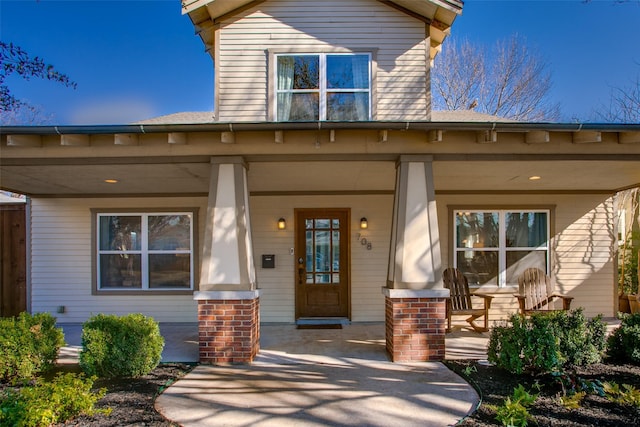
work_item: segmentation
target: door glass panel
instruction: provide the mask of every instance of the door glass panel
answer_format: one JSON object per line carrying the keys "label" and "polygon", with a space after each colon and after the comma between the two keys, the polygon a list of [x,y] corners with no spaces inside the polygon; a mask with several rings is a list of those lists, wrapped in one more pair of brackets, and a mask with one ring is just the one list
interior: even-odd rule
{"label": "door glass panel", "polygon": [[320,272],[330,272],[330,264],[331,260],[330,255],[329,236],[330,236],[329,232],[325,231],[315,231],[315,245],[316,253],[315,258],[316,264],[315,271]]}
{"label": "door glass panel", "polygon": [[332,271],[337,273],[340,269],[340,231],[333,231],[332,238],[333,251],[332,264]]}
{"label": "door glass panel", "polygon": [[329,274],[316,274],[315,276],[317,285],[318,284],[327,284],[331,283],[331,275]]}
{"label": "door glass panel", "polygon": [[313,220],[305,220],[305,225],[307,229],[305,233],[305,239],[306,257],[305,262],[306,274],[306,282],[310,284],[336,284],[340,283],[340,240],[340,219],[320,218]]}
{"label": "door glass panel", "polygon": [[331,223],[329,219],[317,219],[316,222],[316,228],[321,229],[326,229],[330,228],[330,223]]}
{"label": "door glass panel", "polygon": [[314,231],[306,231],[306,265],[305,267],[308,272],[314,271],[314,248],[313,239]]}

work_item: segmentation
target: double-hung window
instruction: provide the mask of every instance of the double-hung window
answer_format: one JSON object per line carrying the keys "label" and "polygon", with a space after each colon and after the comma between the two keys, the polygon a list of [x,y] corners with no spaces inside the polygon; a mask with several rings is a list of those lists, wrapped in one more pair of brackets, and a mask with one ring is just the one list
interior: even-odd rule
{"label": "double-hung window", "polygon": [[526,268],[537,267],[548,273],[549,256],[550,210],[453,210],[454,232],[454,266],[463,272],[471,285],[515,286],[518,282],[518,277]]}
{"label": "double-hung window", "polygon": [[194,212],[148,212],[143,213],[95,213],[96,271],[96,287],[98,291],[176,291],[193,289],[194,275]]}
{"label": "double-hung window", "polygon": [[275,54],[276,66],[276,94],[275,103],[277,121],[366,121],[371,119],[371,53],[338,53],[334,54],[323,53],[319,54]]}

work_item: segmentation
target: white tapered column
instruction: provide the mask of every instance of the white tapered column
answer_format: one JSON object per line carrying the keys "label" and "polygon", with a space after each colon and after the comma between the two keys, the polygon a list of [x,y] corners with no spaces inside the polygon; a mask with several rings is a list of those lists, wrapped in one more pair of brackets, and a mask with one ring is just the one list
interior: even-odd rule
{"label": "white tapered column", "polygon": [[211,161],[211,173],[208,204],[205,222],[205,230],[199,290],[194,293],[194,299],[198,301],[199,341],[200,362],[212,364],[251,363],[259,351],[260,328],[259,323],[259,292],[257,288],[252,249],[247,180],[247,167],[242,157],[214,157]]}
{"label": "white tapered column", "polygon": [[433,176],[432,160],[431,156],[401,156],[397,168],[393,224],[387,287],[395,289],[444,289],[441,276],[442,267],[441,263],[440,242]]}
{"label": "white tapered column", "polygon": [[217,157],[211,159],[211,173],[208,204],[205,222],[204,246],[200,280],[200,291],[222,290],[227,291],[252,290],[256,289],[255,269],[252,250],[247,183],[247,166],[241,157]]}
{"label": "white tapered column", "polygon": [[387,286],[382,289],[385,299],[385,325],[386,349],[393,362],[417,362],[431,360],[443,360],[445,353],[446,301],[449,296],[449,290],[444,288],[441,276],[441,262],[440,243],[431,156],[401,156],[398,162]]}

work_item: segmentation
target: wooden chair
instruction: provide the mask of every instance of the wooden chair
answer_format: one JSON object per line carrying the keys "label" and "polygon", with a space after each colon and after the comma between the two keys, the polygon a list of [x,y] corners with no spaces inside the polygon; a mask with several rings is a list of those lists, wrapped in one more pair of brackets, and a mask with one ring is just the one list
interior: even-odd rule
{"label": "wooden chair", "polygon": [[550,277],[546,275],[544,271],[538,268],[527,268],[520,276],[518,280],[519,286],[519,293],[514,295],[518,300],[521,315],[527,315],[536,312],[552,311],[555,310],[548,305],[556,298],[562,299],[563,306],[562,310],[569,310],[573,297],[559,294],[554,292]]}
{"label": "wooden chair", "polygon": [[[485,332],[489,330],[488,326],[489,310],[493,296],[486,295],[470,292],[467,279],[458,269],[452,268],[446,268],[443,273],[443,278],[444,286],[450,290],[450,297],[447,301],[446,307],[447,327],[447,332],[451,330],[451,319],[452,315],[469,315],[470,317],[466,320],[476,332]],[[472,301],[473,296],[484,298],[484,303],[482,308],[473,308]],[[479,318],[484,316],[484,327],[477,326],[474,322]]]}

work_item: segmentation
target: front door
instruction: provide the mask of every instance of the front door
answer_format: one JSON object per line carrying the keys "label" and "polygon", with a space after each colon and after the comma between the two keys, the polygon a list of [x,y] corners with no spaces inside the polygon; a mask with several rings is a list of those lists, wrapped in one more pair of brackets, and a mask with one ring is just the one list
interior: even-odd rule
{"label": "front door", "polygon": [[296,319],[312,317],[349,317],[349,209],[295,209],[295,225],[296,241],[295,245],[296,263],[295,283],[296,295]]}

